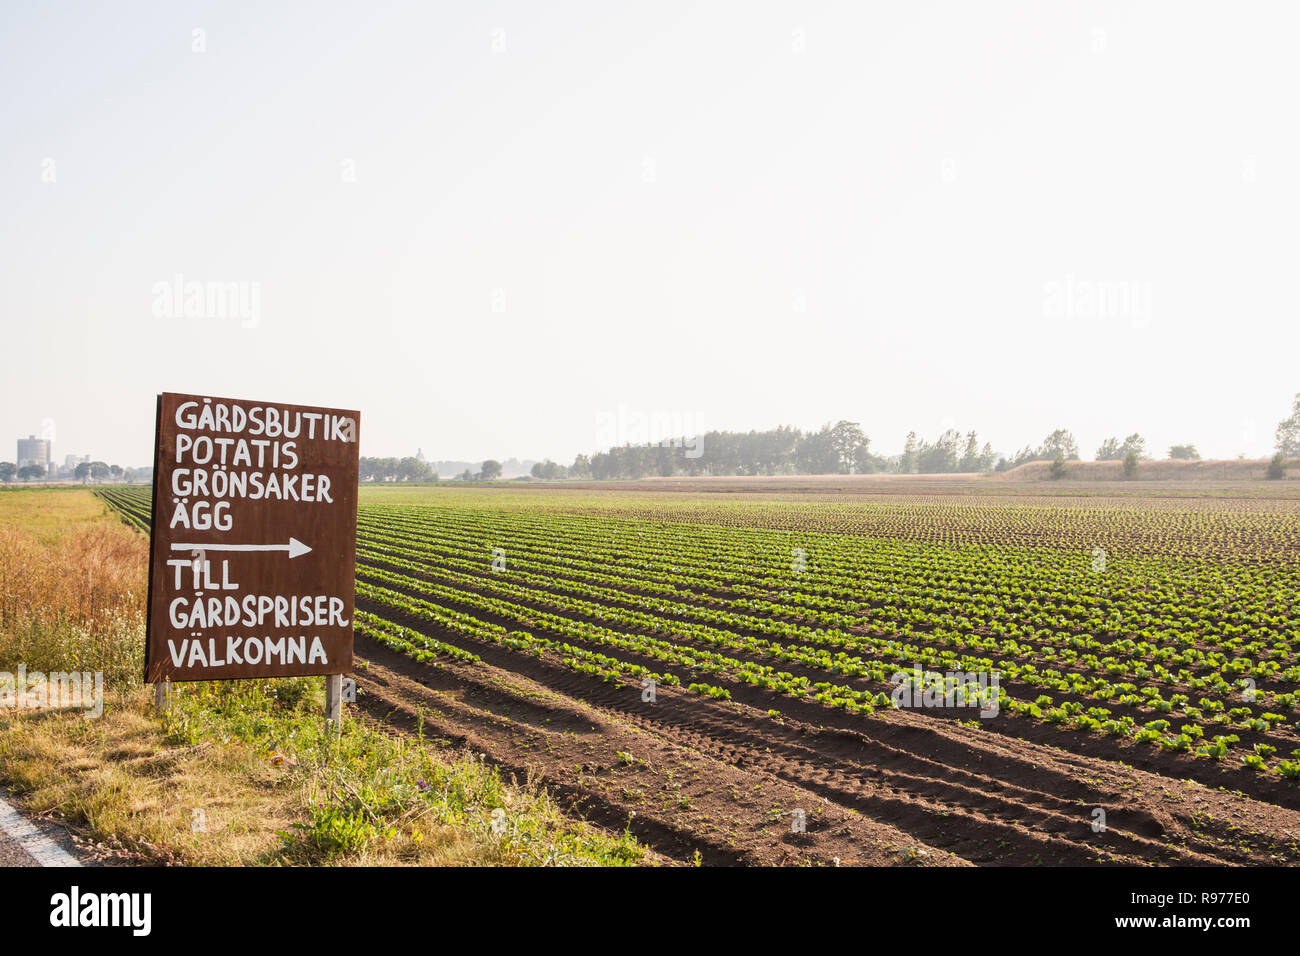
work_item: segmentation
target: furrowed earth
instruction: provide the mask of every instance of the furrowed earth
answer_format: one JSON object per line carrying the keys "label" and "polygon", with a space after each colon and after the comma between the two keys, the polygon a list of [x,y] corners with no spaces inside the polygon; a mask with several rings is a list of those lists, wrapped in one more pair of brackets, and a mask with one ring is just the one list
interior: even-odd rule
{"label": "furrowed earth", "polygon": [[[869,478],[665,480],[603,484],[475,483],[363,486],[359,508],[356,637],[357,713],[398,733],[439,736],[482,753],[511,773],[541,781],[578,816],[634,835],[667,860],[728,865],[1133,865],[1292,864],[1300,861],[1300,616],[1297,612],[1300,493],[1287,482],[1002,482],[976,478]],[[149,490],[109,487],[99,492],[131,525],[148,528]]]}

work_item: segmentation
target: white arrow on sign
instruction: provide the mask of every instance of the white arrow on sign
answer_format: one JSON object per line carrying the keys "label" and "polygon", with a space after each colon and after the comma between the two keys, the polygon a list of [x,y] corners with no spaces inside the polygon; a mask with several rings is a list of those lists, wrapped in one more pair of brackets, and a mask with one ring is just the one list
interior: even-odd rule
{"label": "white arrow on sign", "polygon": [[221,544],[217,543],[195,544],[173,543],[170,549],[175,550],[223,551],[286,551],[291,559],[309,552],[313,549],[291,536],[287,544],[268,544],[264,545],[250,544]]}

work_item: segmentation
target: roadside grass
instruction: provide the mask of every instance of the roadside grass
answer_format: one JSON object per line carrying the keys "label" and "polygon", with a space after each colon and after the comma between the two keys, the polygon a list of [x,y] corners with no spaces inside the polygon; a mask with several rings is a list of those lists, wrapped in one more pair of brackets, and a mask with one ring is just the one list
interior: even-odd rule
{"label": "roadside grass", "polygon": [[613,834],[566,817],[538,785],[503,781],[496,769],[473,755],[450,750],[438,741],[405,737],[347,719],[336,733],[323,720],[323,678],[307,678],[173,685],[169,712],[156,715],[150,690],[142,685],[146,549],[144,537],[123,526],[88,490],[35,490],[0,494],[0,672],[104,671],[104,715],[93,719],[79,709],[0,707],[0,777],[25,812],[59,820],[101,849],[108,861],[197,865],[633,865],[654,861],[629,833]]}
{"label": "roadside grass", "polygon": [[106,685],[125,688],[139,685],[143,668],[144,609],[147,592],[147,539],[118,522],[90,491],[45,489],[0,492],[0,669],[12,672],[21,662],[30,671],[103,671]]}
{"label": "roadside grass", "polygon": [[28,813],[61,819],[120,862],[196,865],[633,865],[648,861],[644,850],[629,834],[613,835],[565,817],[539,786],[506,784],[494,767],[470,755],[444,750],[435,741],[406,739],[348,719],[336,735],[324,726],[322,680],[302,678],[219,684],[173,685],[170,711],[159,720],[147,688],[110,696],[102,718],[88,719],[78,710],[9,711],[0,716],[0,773]]}

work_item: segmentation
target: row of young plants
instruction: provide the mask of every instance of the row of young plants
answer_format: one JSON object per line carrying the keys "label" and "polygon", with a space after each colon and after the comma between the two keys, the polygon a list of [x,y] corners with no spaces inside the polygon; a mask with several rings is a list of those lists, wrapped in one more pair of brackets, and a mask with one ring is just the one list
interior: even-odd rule
{"label": "row of young plants", "polygon": [[[1100,697],[1102,701],[1116,700],[1124,705],[1140,706],[1166,712],[1186,705],[1188,717],[1229,724],[1258,732],[1267,732],[1287,720],[1283,715],[1266,710],[1259,715],[1253,714],[1251,708],[1225,708],[1222,702],[1204,695],[1196,706],[1186,695],[1175,695],[1167,702],[1147,688],[1139,688],[1130,683],[1093,682],[1090,688],[1080,683],[1078,678],[1068,679],[1052,674],[1036,676],[1032,665],[1022,666],[1014,662],[1000,661],[996,665],[1011,675],[1011,679],[1020,679],[1054,687],[1066,692]],[[1050,705],[1045,714],[1049,722],[1060,723],[1072,719],[1075,727],[1091,730],[1093,723],[1109,722],[1109,709],[1091,708],[1087,714],[1071,715],[1069,704],[1064,711]],[[1226,697],[1239,696],[1241,690],[1214,673],[1209,679],[1215,691]],[[1033,715],[1043,713],[1044,699],[1033,702],[1018,702],[1014,705]],[[1273,702],[1284,708],[1294,705],[1294,698],[1284,693],[1275,697]],[[1133,736],[1146,727],[1134,725],[1134,718],[1123,718]],[[1114,734],[1117,723],[1110,721],[1105,729]],[[1207,679],[1194,679],[1204,685]]]}
{"label": "row of young plants", "polygon": [[[1022,667],[1028,679],[1046,662],[1040,682],[1073,693],[1090,693],[1092,687],[1106,688],[1131,670],[1135,679],[1160,682],[1211,697],[1242,698],[1242,686],[1223,676],[1268,678],[1281,671],[1277,661],[1256,662],[1194,649],[1180,650],[1127,640],[1108,644],[1089,635],[1049,635],[1035,646],[980,636],[960,628],[947,629],[936,621],[928,632],[904,627],[888,629],[877,612],[866,631],[880,638],[902,635],[911,640],[933,642],[991,655],[1001,652],[1013,660],[996,662],[1004,669]],[[658,571],[659,580],[636,580],[636,569],[614,575],[587,568],[609,568],[606,562],[590,562],[561,553],[560,545],[539,553],[521,549],[518,541],[511,541],[511,568],[536,569],[544,573],[529,580],[564,588],[563,581],[579,581],[609,587],[608,592],[581,584],[578,591],[615,601],[645,602],[627,588],[690,601],[715,600],[688,590],[688,579]],[[423,537],[377,534],[372,527],[367,533],[387,545],[405,543],[441,563],[460,559],[459,567],[472,571],[484,565],[484,553],[472,542],[460,548],[452,541],[429,542],[436,532]],[[799,618],[776,602],[732,600],[724,606],[757,613],[760,618]],[[861,618],[838,612],[824,616],[819,622],[839,625],[839,633],[864,629]],[[1259,690],[1259,704],[1289,709],[1296,704],[1293,693]],[[654,612],[682,615],[682,608],[662,603],[647,605]],[[733,618],[742,627],[763,629],[762,622]],[[776,628],[778,635],[802,637],[798,632]],[[819,630],[811,639],[837,631],[834,627]],[[1087,676],[1086,671],[1102,671],[1107,677]],[[1014,658],[1040,658],[1016,664]],[[1177,671],[1166,665],[1191,665]],[[1117,650],[1121,653],[1098,656],[1100,652]],[[1133,691],[1121,685],[1120,693]],[[555,581],[544,580],[548,573]],[[1284,676],[1294,678],[1294,670]]]}
{"label": "row of young plants", "polygon": [[[1001,690],[1001,704],[1008,712],[1063,728],[1116,736],[1213,761],[1240,753],[1243,766],[1292,776],[1297,762],[1281,756],[1297,741],[1286,713],[1296,706],[1294,569],[1198,557],[1173,560],[1126,556],[1098,575],[1089,568],[1089,554],[1007,547],[977,548],[752,527],[695,527],[602,517],[446,508],[362,506],[359,517],[360,557],[358,595],[383,593],[383,606],[408,614],[392,602],[414,602],[429,629],[536,653],[529,641],[544,641],[567,666],[608,680],[640,673],[617,653],[665,661],[717,680],[737,680],[863,714],[890,703],[888,694],[843,683],[878,683],[913,664],[937,671],[999,671],[1007,684],[1051,692],[1021,699]],[[358,630],[414,656],[442,652],[418,631],[358,614]],[[777,668],[793,663],[833,679],[817,682]],[[491,571],[493,548],[506,549],[508,572]],[[1252,702],[1243,701],[1240,680],[1261,684]],[[516,631],[486,625],[475,614],[509,620]],[[804,568],[791,567],[795,547],[807,554]],[[702,683],[700,692],[721,696],[726,688]],[[117,496],[138,511],[141,495]]]}
{"label": "row of young plants", "polygon": [[[836,603],[825,599],[818,602],[823,614],[819,617],[803,614],[800,607],[810,600],[792,588],[778,592],[779,601],[768,600],[761,609],[775,615],[800,617],[807,622],[832,625],[861,624],[861,620],[846,620],[846,614],[874,614],[878,620],[889,604],[909,599],[902,586],[879,586],[874,592],[868,584],[857,592],[878,595],[881,601]],[[701,593],[701,576],[711,573],[706,569],[692,568],[690,576],[671,572],[625,553],[616,556],[620,563],[618,575],[605,574],[602,579],[684,599],[719,602],[718,594]],[[518,540],[506,542],[511,548],[512,560],[518,561],[523,547],[523,559],[535,562],[533,566],[553,569],[554,573],[578,577],[577,570],[592,569],[589,573],[599,575],[601,568],[609,569],[609,561],[584,543],[575,551],[555,542],[521,544]],[[1254,651],[1266,657],[1284,652],[1285,638],[1278,638],[1273,649],[1258,643],[1247,645],[1239,637],[1226,642],[1233,655],[1206,651],[1210,666],[1220,666],[1231,657]],[[1127,638],[1109,642],[1084,634],[1082,644],[1078,633],[1057,634],[1049,634],[1043,639],[1069,642],[1070,646],[1098,649],[1113,646],[1127,652],[1148,650]],[[749,594],[761,599],[774,597],[773,587],[780,587],[783,582],[766,578],[756,585],[736,581],[734,575],[725,584],[733,594]],[[435,530],[426,535],[406,533],[405,539],[457,548],[466,553],[480,552],[473,541],[458,542],[453,538],[437,541]],[[949,622],[963,630],[993,629],[1009,635],[1013,629],[976,619],[950,618],[935,623]],[[1042,634],[1043,629],[1034,629],[1032,622],[1013,632],[1033,636]],[[1196,664],[1202,658],[1190,654],[1176,662]],[[1281,670],[1275,662],[1264,668],[1265,672]],[[1168,653],[1167,649],[1151,646],[1151,653]],[[1187,644],[1193,639],[1184,633],[1182,643]],[[736,598],[728,597],[732,606],[741,603]],[[486,540],[503,541],[498,534]],[[674,552],[674,560],[681,562],[680,553]],[[598,560],[584,560],[588,553]]]}
{"label": "row of young plants", "polygon": [[830,496],[742,494],[692,496],[637,493],[601,495],[602,500],[549,505],[535,495],[508,506],[528,510],[572,511],[646,521],[745,529],[749,528],[913,541],[940,546],[974,545],[991,550],[1014,549],[1088,550],[1095,547],[1138,555],[1212,557],[1239,563],[1284,564],[1300,552],[1300,518],[1286,502],[1241,497],[1149,498],[1140,503],[1100,495],[1070,498],[1004,493],[979,499],[968,486],[951,496],[895,494]]}
{"label": "row of young plants", "polygon": [[[610,615],[587,603],[491,579],[434,570],[397,557],[389,550],[362,555],[383,565],[406,566],[422,576],[417,580],[382,569],[363,568],[358,574],[373,574],[407,589],[532,624],[538,619],[537,605],[551,601],[567,614],[586,614],[608,619]],[[1014,713],[1056,725],[1119,736],[1208,759],[1220,759],[1241,740],[1239,735],[1216,735],[1197,747],[1204,732],[1197,724],[1185,724],[1172,736],[1160,734],[1170,723],[1160,718],[1140,724],[1131,717],[1112,718],[1110,709],[1067,702],[1055,707],[1048,697],[1029,702],[1015,699],[1000,687],[1001,706]],[[842,675],[883,682],[908,655],[901,655],[892,662],[868,661],[841,653],[832,658],[825,652],[800,652],[789,647],[691,625],[667,632],[677,639],[700,640],[753,655],[769,656]],[[862,705],[889,706],[890,695],[796,677],[770,669],[757,683],[779,692],[805,696],[858,713]],[[651,617],[621,613],[612,615],[619,627],[637,629],[631,634],[623,633],[619,646],[641,653],[665,654],[665,643],[635,633],[656,627]],[[989,661],[921,653],[922,665],[938,672],[988,670]],[[750,666],[731,656],[711,654],[706,664],[734,671],[732,677],[750,682],[743,671]],[[1260,741],[1241,760],[1248,767],[1277,753],[1277,745]],[[547,624],[573,636],[588,633],[583,623],[546,614]],[[1272,714],[1254,724],[1243,724],[1243,728],[1266,734],[1286,718]],[[698,667],[700,662],[681,646],[676,661]],[[1294,763],[1283,759],[1274,769],[1288,777]],[[428,576],[448,582],[449,587],[430,584]],[[1151,705],[1150,697],[1138,697],[1133,703]],[[524,603],[499,600],[493,594],[502,594]],[[1244,717],[1240,712],[1224,716],[1224,720]]]}
{"label": "row of young plants", "polygon": [[[1210,576],[1202,569],[1128,561],[1128,567],[1113,564],[1101,575],[1079,565],[1092,559],[1086,555],[1036,552],[1009,559],[970,549],[928,549],[914,544],[821,538],[774,542],[772,533],[671,528],[654,529],[671,547],[672,561],[688,565],[690,573],[726,586],[734,584],[781,590],[783,597],[807,596],[803,604],[826,606],[837,597],[850,601],[849,611],[877,607],[891,594],[925,612],[960,609],[966,623],[998,629],[1001,621],[1038,613],[1050,616],[1021,623],[1022,629],[1060,623],[1074,632],[1084,629],[1122,634],[1141,629],[1160,630],[1206,641],[1300,641],[1290,605],[1269,613],[1280,589],[1300,583],[1294,569],[1284,581],[1253,568],[1220,569]],[[622,571],[629,558],[665,556],[659,541],[646,548],[644,531],[623,533],[619,523],[571,521],[561,527],[556,516],[543,516],[558,525],[527,534],[539,550],[567,558],[556,549],[564,543],[597,558],[603,540]],[[414,516],[385,515],[385,519],[424,534],[439,530],[472,535],[478,514],[443,513],[417,524]],[[481,529],[499,544],[529,519],[507,514]],[[797,573],[790,568],[791,542],[807,546],[808,566]],[[1180,614],[1152,614],[1164,606],[1176,607]],[[877,588],[863,601],[859,592],[864,585]]]}
{"label": "row of young plants", "polygon": [[147,534],[150,529],[151,493],[149,488],[124,488],[111,487],[95,490],[94,494],[106,502],[119,516],[128,525]]}
{"label": "row of young plants", "polygon": [[[656,672],[644,666],[572,644],[480,621],[479,626],[458,630],[460,636],[497,645],[518,653],[541,657],[548,651],[563,665],[579,673],[613,683],[625,677],[652,681],[658,686],[680,686],[680,678],[669,672]],[[387,588],[358,583],[358,596],[393,613],[420,620],[425,626],[444,627],[449,614],[446,608],[429,601]],[[425,649],[422,633],[373,615],[366,616],[384,624],[373,628],[384,636],[376,638],[387,646],[416,655]],[[598,629],[588,629],[582,632],[582,640],[625,649],[635,649],[635,642]],[[701,663],[687,654],[674,654],[661,649],[651,655],[664,662],[715,672],[721,669],[711,662]],[[688,684],[688,690],[715,698],[730,699],[730,693],[723,688],[701,682]],[[486,612],[497,614],[510,608],[504,602],[481,602]],[[555,623],[555,633],[566,633],[558,623],[543,620],[542,626]],[[463,652],[467,659],[479,660],[478,656]]]}

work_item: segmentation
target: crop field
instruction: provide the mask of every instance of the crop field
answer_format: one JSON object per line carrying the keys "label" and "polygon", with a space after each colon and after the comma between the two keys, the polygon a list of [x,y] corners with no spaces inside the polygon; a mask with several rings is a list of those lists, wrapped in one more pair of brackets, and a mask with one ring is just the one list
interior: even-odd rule
{"label": "crop field", "polygon": [[[542,781],[577,814],[633,833],[667,859],[683,862],[918,865],[1263,864],[1300,863],[1300,497],[1273,482],[1167,486],[1088,482],[1086,488],[954,480],[824,484],[766,479],[573,486],[520,484],[363,487],[358,519],[356,650],[359,712],[400,732],[439,736],[482,753],[509,772]],[[113,486],[99,493],[129,524],[147,529],[149,489]]]}

